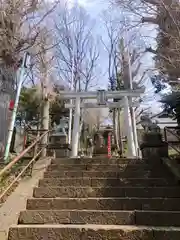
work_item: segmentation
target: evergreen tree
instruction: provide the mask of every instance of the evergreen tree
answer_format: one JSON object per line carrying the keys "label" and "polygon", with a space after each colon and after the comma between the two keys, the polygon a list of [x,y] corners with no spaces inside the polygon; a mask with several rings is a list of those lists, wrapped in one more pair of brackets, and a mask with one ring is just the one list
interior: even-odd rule
{"label": "evergreen tree", "polygon": [[150,80],[151,80],[151,82],[155,89],[155,94],[157,94],[161,92],[161,91],[166,89],[167,87],[167,85],[165,83],[165,79],[163,75],[156,75],[152,76]]}
{"label": "evergreen tree", "polygon": [[[40,95],[38,91],[38,87],[37,86],[29,88],[24,86],[21,92],[17,119],[20,120],[25,120],[25,122],[30,122],[34,120],[38,120],[40,114],[41,108],[41,102],[42,100]],[[63,88],[56,86],[54,88],[56,94],[54,99],[50,102],[50,109],[51,121],[56,123],[59,124],[59,120],[60,120],[62,116],[68,116],[68,109],[65,109],[64,105],[65,101],[60,98],[59,91]]]}
{"label": "evergreen tree", "polygon": [[164,111],[168,113],[169,116],[177,120],[178,126],[180,126],[180,92],[173,92],[169,94],[164,96],[161,101],[163,103]]}

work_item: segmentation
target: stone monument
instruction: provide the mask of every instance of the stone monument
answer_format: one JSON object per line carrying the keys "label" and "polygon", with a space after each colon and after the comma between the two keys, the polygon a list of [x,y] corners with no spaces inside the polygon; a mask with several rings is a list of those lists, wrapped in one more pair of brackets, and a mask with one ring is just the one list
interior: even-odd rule
{"label": "stone monument", "polygon": [[161,158],[166,157],[168,157],[168,144],[164,141],[162,139],[162,134],[160,133],[160,129],[158,125],[155,123],[150,123],[145,129],[142,140],[142,145],[141,143],[140,148],[142,152],[142,157],[148,161],[153,163],[156,164],[161,162]]}

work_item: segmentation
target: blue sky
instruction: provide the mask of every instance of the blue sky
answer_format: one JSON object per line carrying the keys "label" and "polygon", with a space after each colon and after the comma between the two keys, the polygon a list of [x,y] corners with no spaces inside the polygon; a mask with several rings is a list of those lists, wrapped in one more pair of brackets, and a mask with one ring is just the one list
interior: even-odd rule
{"label": "blue sky", "polygon": [[[102,11],[107,9],[109,4],[109,2],[105,0],[75,0],[73,1],[78,1],[80,5],[84,7],[91,16],[93,18],[96,20],[96,25],[94,30],[95,34],[96,34],[104,38],[106,34],[103,27],[103,23],[101,19],[101,17]],[[108,83],[107,78],[107,76],[103,74],[107,69],[107,54],[103,47],[100,50],[99,48],[100,53],[100,57],[99,62],[102,73],[100,76],[100,78],[98,81],[98,85],[102,88],[107,88]]]}
{"label": "blue sky", "polygon": [[[97,23],[96,28],[96,32],[102,35],[105,39],[106,33],[101,18],[101,14],[103,10],[107,10],[109,6],[109,2],[104,0],[105,1],[99,0],[93,1],[83,0],[79,0],[81,4],[85,7],[92,17],[96,19]],[[136,39],[136,43],[135,44],[143,47],[144,49],[149,46],[156,47],[155,41],[154,39],[156,35],[156,30],[155,25],[151,25],[147,24],[149,25],[143,26],[140,28],[138,27],[136,31],[135,29]],[[151,99],[148,104],[154,105],[153,110],[154,112],[159,111],[159,105],[156,101],[160,98],[158,96],[154,97],[154,95],[151,82],[147,81],[146,83],[147,87],[147,94]],[[145,54],[145,55],[142,59],[142,72],[146,69],[150,69],[154,66],[153,61],[153,55],[151,54]],[[107,56],[106,52],[101,51],[100,64],[105,68],[103,69],[107,68],[107,62],[106,58]],[[107,87],[107,76],[105,75],[102,79],[103,85]],[[118,10],[117,14],[119,17],[120,13],[119,10]],[[122,13],[121,11],[121,15],[125,15]],[[101,85],[102,87],[102,83],[100,83]],[[143,37],[146,36],[148,37]]]}

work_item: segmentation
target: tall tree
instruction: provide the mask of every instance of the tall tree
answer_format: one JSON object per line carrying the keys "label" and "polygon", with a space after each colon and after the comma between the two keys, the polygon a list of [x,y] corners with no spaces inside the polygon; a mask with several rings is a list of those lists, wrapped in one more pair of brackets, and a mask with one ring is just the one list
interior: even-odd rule
{"label": "tall tree", "polygon": [[155,24],[158,28],[157,29],[158,32],[156,38],[157,46],[156,50],[151,47],[147,47],[146,51],[155,54],[154,61],[155,59],[156,67],[160,73],[168,76],[169,82],[170,84],[175,85],[177,84],[177,80],[180,76],[179,65],[180,54],[179,27],[180,20],[179,19],[180,9],[180,5],[179,1],[173,0],[145,0],[135,1],[127,0],[129,1],[120,0],[116,0],[120,7],[123,7],[129,12],[135,16],[141,24],[147,23],[153,25]]}
{"label": "tall tree", "polygon": [[74,7],[73,9],[69,10],[65,4],[64,9],[60,8],[56,23],[56,37],[57,41],[56,56],[57,66],[60,79],[69,84],[72,80],[73,75],[73,87],[78,90],[82,91],[83,90],[87,91],[88,88],[96,84],[95,80],[97,80],[97,66],[99,55],[96,38],[93,35],[93,27],[95,23],[86,12],[84,8],[78,7]]}
{"label": "tall tree", "polygon": [[[109,90],[113,91],[122,89],[122,83],[120,75],[120,67],[121,69],[119,54],[119,37],[121,33],[121,29],[119,29],[119,24],[116,23],[118,22],[116,18],[114,18],[113,14],[106,11],[104,13],[103,11],[102,19],[104,23],[104,27],[106,31],[107,35],[107,39],[105,42],[102,38],[102,42],[107,52],[107,56],[108,66],[107,74],[109,82]],[[112,111],[113,129],[114,139],[118,149],[120,149],[122,144],[121,143],[119,147],[119,140],[121,140],[121,136],[119,136],[117,126],[118,128],[118,122],[117,109],[113,109]]]}
{"label": "tall tree", "polygon": [[[131,48],[131,44],[132,39],[129,39],[128,43],[125,44],[124,42],[124,38],[120,38],[120,36],[125,36],[124,31],[124,25],[119,24],[121,18],[114,18],[111,13],[105,13],[103,17],[105,28],[107,32],[108,41],[104,42],[103,43],[107,51],[108,57],[108,67],[109,87],[112,91],[132,88],[135,89],[143,85],[146,75],[146,71],[141,69],[141,60],[142,54],[140,50],[136,47]],[[122,143],[118,146],[120,131],[117,130],[121,128],[120,123],[120,112],[115,109],[113,111],[113,121],[115,141],[118,147],[121,148]],[[130,83],[129,66],[129,62],[131,66],[132,78],[132,84]],[[130,50],[129,57],[127,54],[127,44]],[[139,98],[139,103],[146,99]],[[136,108],[136,113],[137,111],[139,115],[139,108]],[[141,75],[139,74],[141,71]],[[117,101],[122,99],[118,99]],[[127,38],[126,41],[127,42]]]}
{"label": "tall tree", "polygon": [[180,127],[180,92],[174,92],[167,94],[162,97],[161,102],[162,104],[163,102],[164,112],[168,113],[169,116],[176,119],[177,121],[178,126]]}

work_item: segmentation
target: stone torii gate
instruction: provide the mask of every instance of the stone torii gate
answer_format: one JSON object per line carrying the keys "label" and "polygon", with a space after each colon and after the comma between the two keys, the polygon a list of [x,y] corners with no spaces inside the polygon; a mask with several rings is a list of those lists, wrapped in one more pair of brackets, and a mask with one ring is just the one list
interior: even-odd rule
{"label": "stone torii gate", "polygon": [[[127,137],[128,143],[128,157],[137,157],[137,150],[135,147],[134,139],[133,134],[132,121],[130,115],[129,106],[130,106],[128,97],[135,98],[133,97],[138,97],[142,94],[143,94],[145,90],[144,88],[139,88],[141,89],[132,90],[110,91],[103,90],[87,92],[60,92],[61,98],[66,99],[75,99],[75,105],[71,104],[66,104],[67,109],[68,108],[74,108],[75,106],[74,121],[72,139],[72,148],[71,157],[73,158],[77,158],[78,156],[79,131],[80,123],[80,109],[85,107],[90,108],[117,108],[124,107],[124,116],[126,120]],[[86,99],[97,99],[97,104],[91,103],[80,103],[82,102],[80,101]],[[123,98],[123,102],[122,100],[118,102],[114,103],[107,102],[108,99],[121,99],[119,98]],[[137,105],[132,103],[133,107]]]}

